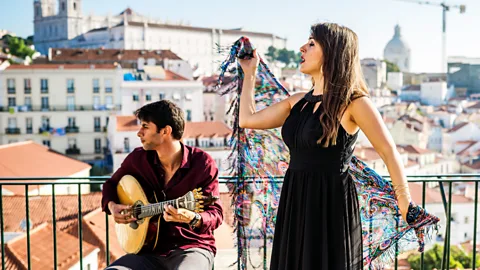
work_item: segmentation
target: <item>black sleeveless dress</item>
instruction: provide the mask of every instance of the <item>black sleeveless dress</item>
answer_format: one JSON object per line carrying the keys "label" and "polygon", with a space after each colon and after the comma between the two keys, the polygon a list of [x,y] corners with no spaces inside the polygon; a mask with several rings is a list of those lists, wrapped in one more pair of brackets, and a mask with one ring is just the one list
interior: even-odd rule
{"label": "black sleeveless dress", "polygon": [[272,270],[284,269],[293,270],[355,270],[362,269],[362,230],[357,195],[353,182],[347,171],[349,162],[352,156],[357,134],[351,135],[346,132],[340,124],[336,145],[325,148],[316,143],[322,133],[322,129],[319,119],[320,113],[323,108],[322,103],[314,113],[315,104],[321,100],[321,96],[314,96],[311,91],[293,107],[282,128],[282,137],[289,149],[291,159],[284,181],[277,215],[270,268]]}

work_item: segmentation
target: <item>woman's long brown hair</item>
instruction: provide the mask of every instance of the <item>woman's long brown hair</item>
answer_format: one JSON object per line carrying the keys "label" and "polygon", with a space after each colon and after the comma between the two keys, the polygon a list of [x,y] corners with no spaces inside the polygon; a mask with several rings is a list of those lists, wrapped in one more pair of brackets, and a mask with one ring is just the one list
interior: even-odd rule
{"label": "woman's long brown hair", "polygon": [[321,69],[323,73],[325,88],[323,92],[322,105],[323,109],[320,115],[320,122],[324,132],[317,142],[325,147],[336,144],[341,118],[347,107],[355,98],[363,96],[369,96],[369,92],[364,79],[359,58],[358,39],[357,35],[349,28],[332,23],[322,23],[311,26],[311,35],[315,41],[319,43],[323,51],[323,65]]}

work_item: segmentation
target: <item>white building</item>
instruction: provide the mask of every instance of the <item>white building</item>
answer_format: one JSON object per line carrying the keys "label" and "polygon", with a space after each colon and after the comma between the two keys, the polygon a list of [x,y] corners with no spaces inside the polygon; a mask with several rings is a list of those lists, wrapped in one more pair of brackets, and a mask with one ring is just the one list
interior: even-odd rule
{"label": "white building", "polygon": [[407,72],[410,70],[411,62],[411,51],[409,46],[403,38],[401,34],[401,29],[399,25],[395,25],[395,32],[393,37],[387,44],[384,50],[384,59],[397,65],[402,72]]}
{"label": "white building", "polygon": [[421,103],[436,106],[443,104],[445,101],[447,93],[447,83],[442,81],[440,82],[425,82],[421,84],[420,97]]}
{"label": "white building", "polygon": [[57,10],[55,0],[34,0],[34,42],[37,50],[45,55],[50,47],[59,48],[63,47],[78,48],[100,48],[98,47],[121,49],[176,49],[173,51],[189,62],[192,67],[196,67],[198,73],[208,75],[216,71],[218,67],[218,60],[222,60],[216,45],[229,46],[241,36],[249,36],[260,54],[265,54],[270,45],[279,49],[286,47],[286,39],[270,33],[260,33],[248,31],[241,29],[224,29],[195,27],[184,24],[155,20],[141,15],[128,8],[116,16],[84,16],[82,12],[82,0],[58,0],[59,6]]}
{"label": "white building", "polygon": [[369,88],[375,89],[376,88],[381,88],[385,86],[387,79],[387,66],[384,61],[370,58],[366,58],[361,60],[362,71],[366,82]]}
{"label": "white building", "polygon": [[433,120],[440,125],[445,128],[452,128],[454,125],[455,120],[458,116],[454,113],[452,113],[445,111],[436,111],[428,113],[428,117]]}
{"label": "white building", "polygon": [[[222,122],[186,122],[184,134],[182,140],[186,145],[198,147],[205,151],[212,156],[216,162],[219,169],[219,174],[225,174],[229,166],[227,159],[230,152],[228,141],[231,135],[231,129]],[[136,148],[142,146],[137,134],[140,127],[139,123],[135,116],[129,115],[127,116],[116,116],[110,121],[108,129],[108,136],[110,144],[110,150],[113,156],[113,171],[117,170],[127,155]]]}
{"label": "white building", "polygon": [[123,81],[121,84],[121,93],[122,115],[132,115],[134,111],[146,104],[163,99],[167,99],[175,102],[178,106],[184,110],[186,121],[194,121],[192,122],[204,121],[203,100],[203,84],[199,81],[188,80],[168,70],[163,70],[160,66],[158,69],[160,76],[149,80],[143,80]]}
{"label": "white building", "polygon": [[[86,163],[72,159],[61,154],[50,151],[47,147],[30,141],[11,144],[0,145],[0,178],[55,177],[89,177],[91,166]],[[52,194],[52,185],[29,185],[29,196],[48,195]],[[16,195],[25,195],[25,187],[20,185],[2,185],[2,192],[3,196]],[[55,185],[55,195],[78,194],[78,184],[67,185]],[[90,193],[90,185],[86,184],[81,184],[81,194]],[[88,180],[77,180],[82,181],[88,183]],[[72,180],[59,180],[63,182]],[[59,182],[56,179],[52,182]]]}
{"label": "white building", "polygon": [[477,125],[473,123],[465,122],[455,126],[449,130],[444,134],[443,143],[443,154],[455,154],[463,150],[462,148],[456,147],[458,142],[463,141],[480,141],[480,129]]}
{"label": "white building", "polygon": [[396,90],[398,95],[402,94],[401,93],[401,89],[403,88],[403,73],[401,72],[389,72],[387,75],[387,87],[391,89],[392,90]]}
{"label": "white building", "polygon": [[0,81],[4,82],[0,87],[0,91],[4,97],[0,112],[0,143],[3,144],[21,141],[30,140],[46,145],[59,152],[74,156],[78,159],[85,160],[93,160],[97,158],[103,158],[103,149],[106,145],[106,128],[109,116],[115,113],[120,103],[120,94],[119,90],[122,77],[122,72],[119,66],[108,64],[91,65],[85,64],[35,64],[30,66],[12,65],[0,74]]}

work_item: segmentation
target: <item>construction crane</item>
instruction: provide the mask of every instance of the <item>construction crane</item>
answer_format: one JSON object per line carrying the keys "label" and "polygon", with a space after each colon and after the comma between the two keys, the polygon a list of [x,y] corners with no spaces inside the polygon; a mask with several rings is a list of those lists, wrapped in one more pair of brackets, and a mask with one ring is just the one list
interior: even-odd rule
{"label": "construction crane", "polygon": [[450,11],[450,9],[459,9],[461,15],[462,14],[466,12],[466,6],[464,5],[448,5],[444,0],[442,3],[426,1],[408,0],[395,0],[398,1],[407,2],[433,6],[442,7],[442,17],[443,21],[442,26],[442,61],[441,65],[442,65],[441,71],[446,73],[447,71],[446,40],[446,15],[447,11]]}

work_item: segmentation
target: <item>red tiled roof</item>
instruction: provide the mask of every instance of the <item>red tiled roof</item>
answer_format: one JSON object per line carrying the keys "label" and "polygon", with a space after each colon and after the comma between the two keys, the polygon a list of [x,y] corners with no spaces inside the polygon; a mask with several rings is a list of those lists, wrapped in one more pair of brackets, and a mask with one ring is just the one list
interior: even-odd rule
{"label": "red tiled roof", "polygon": [[[54,255],[53,228],[49,225],[43,224],[30,232],[30,251],[31,265],[33,269],[51,269],[54,264]],[[79,244],[79,239],[61,231],[57,231],[56,238],[57,236],[57,269],[69,269],[77,263],[80,259]],[[27,242],[26,233],[7,243],[5,249],[11,252],[9,255],[13,257],[21,263],[21,268],[26,269],[28,265],[27,256]],[[87,256],[96,250],[98,248],[84,241],[82,247],[82,253],[83,257]]]}
{"label": "red tiled roof", "polygon": [[216,121],[214,122],[186,122],[183,138],[210,137],[218,136],[222,137],[230,135],[232,131],[225,123]]}
{"label": "red tiled roof", "polygon": [[[4,226],[6,232],[22,232],[21,223],[26,219],[25,206],[25,196],[3,196],[3,204]],[[78,219],[78,199],[77,195],[56,195],[56,222],[57,229],[64,230]],[[52,196],[39,196],[37,197],[29,197],[29,217],[34,228],[39,225],[45,222],[52,223]],[[96,192],[82,195],[82,216],[100,207],[101,203],[101,192]]]}
{"label": "red tiled roof", "polygon": [[[434,189],[426,187],[425,198],[425,202],[428,203],[443,203],[442,197],[440,192],[436,189]],[[422,185],[424,184],[418,183],[409,183],[409,188],[412,200],[417,203],[420,204],[422,201]],[[472,200],[464,196],[453,194],[452,195],[452,202],[455,203],[470,203],[473,201]]]}
{"label": "red tiled roof", "polygon": [[468,150],[477,143],[480,141],[463,141],[461,142],[456,142],[462,144],[466,144],[466,147],[458,153],[456,154],[461,156],[470,154],[470,152]]}
{"label": "red tiled roof", "polygon": [[[2,145],[0,147],[0,177],[55,177],[70,176],[91,168],[89,164],[73,159],[61,154],[54,152],[47,147],[31,141]],[[18,195],[23,195],[25,191],[24,186],[11,186],[6,185],[2,187]],[[37,189],[39,187],[33,186],[29,186],[29,190]],[[29,161],[25,162],[27,156]]]}
{"label": "red tiled roof", "polygon": [[117,68],[117,66],[113,64],[34,64],[30,65],[11,65],[5,69],[8,70],[14,70],[43,69],[60,69],[58,70],[67,69],[113,69]]}
{"label": "red tiled roof", "polygon": [[462,165],[463,165],[475,170],[480,170],[480,160],[476,160],[471,163],[473,164],[470,164],[470,162],[463,163]]}
{"label": "red tiled roof", "polygon": [[68,48],[52,48],[49,56],[52,62],[72,63],[75,62],[87,62],[91,63],[102,62],[110,62],[112,63],[117,62],[121,63],[123,61],[136,61],[140,58],[149,59],[153,58],[159,61],[166,59],[175,60],[182,60],[181,58],[170,50],[135,50],[113,49],[90,49]]}
{"label": "red tiled roof", "polygon": [[381,160],[381,158],[380,156],[373,147],[356,147],[353,154],[362,160],[369,162],[367,161]]}
{"label": "red tiled roof", "polygon": [[[232,132],[228,126],[222,122],[185,122],[185,128],[183,137],[184,139],[189,138],[206,137],[223,136],[230,135]],[[137,131],[140,127],[135,116],[116,116],[117,124],[116,131]]]}
{"label": "red tiled roof", "polygon": [[177,80],[184,81],[188,81],[188,79],[184,77],[169,70],[165,70],[165,80],[170,81],[170,80],[174,80],[179,81]]}
{"label": "red tiled roof", "polygon": [[469,124],[468,122],[465,122],[461,123],[448,130],[447,133],[452,133],[457,131]]}
{"label": "red tiled roof", "polygon": [[[106,248],[106,223],[105,214],[100,207],[84,216],[82,224],[83,233],[82,233],[84,241],[95,246],[100,248],[98,262],[99,269],[102,269],[106,267],[106,258],[105,254]],[[118,241],[115,229],[115,222],[112,216],[108,215],[109,239],[110,262],[112,262],[125,254]],[[78,222],[76,222],[65,231],[78,238]]]}
{"label": "red tiled roof", "polygon": [[475,103],[475,104],[468,107],[465,109],[480,109],[480,102],[479,102]]}
{"label": "red tiled roof", "polygon": [[427,149],[421,148],[417,146],[411,145],[404,145],[400,146],[397,146],[405,151],[411,154],[424,154],[433,153],[433,152]]}

